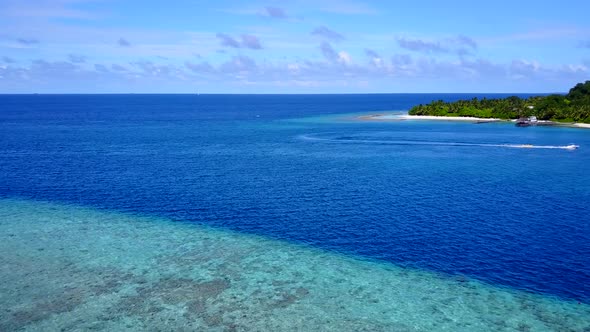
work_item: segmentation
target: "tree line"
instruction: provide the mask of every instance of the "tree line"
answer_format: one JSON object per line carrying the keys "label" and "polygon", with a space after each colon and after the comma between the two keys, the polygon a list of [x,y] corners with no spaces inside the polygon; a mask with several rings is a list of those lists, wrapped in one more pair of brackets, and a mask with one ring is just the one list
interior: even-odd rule
{"label": "tree line", "polygon": [[446,102],[442,100],[437,100],[425,105],[421,104],[411,108],[409,115],[453,116],[508,119],[516,119],[522,117],[535,116],[541,120],[549,120],[561,122],[577,122],[590,123],[590,80],[575,86],[566,95],[556,94],[523,98],[512,96],[500,99],[474,98],[470,100],[461,100],[454,102]]}

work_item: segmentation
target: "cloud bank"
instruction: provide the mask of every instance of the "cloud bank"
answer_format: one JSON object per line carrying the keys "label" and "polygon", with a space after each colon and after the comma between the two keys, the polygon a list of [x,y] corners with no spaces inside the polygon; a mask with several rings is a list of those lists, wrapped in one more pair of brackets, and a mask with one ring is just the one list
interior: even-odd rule
{"label": "cloud bank", "polygon": [[312,30],[311,34],[315,36],[321,37],[331,41],[338,42],[344,40],[345,38],[343,35],[333,30],[332,30],[325,26],[319,26]]}
{"label": "cloud bank", "polygon": [[256,36],[248,34],[242,34],[240,37],[241,41],[227,34],[221,33],[217,33],[216,36],[219,40],[222,47],[237,48],[244,48],[248,49],[259,50],[263,49],[260,40]]}

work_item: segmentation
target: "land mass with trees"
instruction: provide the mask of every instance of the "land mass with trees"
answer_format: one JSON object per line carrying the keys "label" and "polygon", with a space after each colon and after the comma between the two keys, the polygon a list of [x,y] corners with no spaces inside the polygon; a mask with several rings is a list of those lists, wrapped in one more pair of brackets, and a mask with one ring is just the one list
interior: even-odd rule
{"label": "land mass with trees", "polygon": [[409,111],[409,115],[449,116],[508,119],[516,119],[524,117],[535,116],[540,120],[547,120],[559,122],[569,122],[590,123],[590,81],[578,84],[570,90],[568,94],[554,94],[543,96],[536,96],[525,98],[514,96],[500,99],[474,98],[470,100],[461,100],[454,102],[434,101],[429,104],[415,106]]}

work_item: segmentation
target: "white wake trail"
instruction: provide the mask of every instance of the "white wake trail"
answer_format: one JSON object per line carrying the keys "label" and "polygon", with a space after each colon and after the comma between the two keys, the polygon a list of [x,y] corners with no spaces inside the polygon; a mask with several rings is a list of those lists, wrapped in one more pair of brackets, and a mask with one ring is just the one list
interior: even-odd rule
{"label": "white wake trail", "polygon": [[482,147],[518,148],[521,149],[550,149],[575,150],[579,148],[579,146],[574,144],[564,145],[544,145],[522,144],[498,144],[476,143],[450,142],[426,141],[394,140],[371,140],[351,138],[347,137],[335,138],[324,138],[311,135],[301,135],[297,137],[303,140],[324,142],[329,143],[352,143],[371,144],[394,145],[411,145],[434,146],[459,146]]}

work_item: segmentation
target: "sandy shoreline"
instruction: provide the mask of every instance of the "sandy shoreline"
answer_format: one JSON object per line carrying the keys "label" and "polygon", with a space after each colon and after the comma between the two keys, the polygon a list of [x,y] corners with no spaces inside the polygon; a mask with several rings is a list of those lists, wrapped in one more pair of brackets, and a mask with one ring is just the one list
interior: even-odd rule
{"label": "sandy shoreline", "polygon": [[[471,122],[477,123],[488,122],[513,122],[516,120],[509,120],[494,118],[463,117],[435,116],[400,114],[371,114],[356,117],[358,120],[369,121],[393,121],[416,120],[443,121],[448,121]],[[584,123],[564,123],[549,121],[539,121],[539,125],[551,125],[555,126],[579,128],[590,129],[590,124]]]}
{"label": "sandy shoreline", "polygon": [[389,121],[410,120],[425,120],[448,121],[461,121],[482,122],[482,121],[486,122],[507,121],[502,119],[490,118],[464,117],[435,116],[414,115],[402,114],[376,114],[372,115],[367,115],[358,117],[358,119],[365,120]]}
{"label": "sandy shoreline", "polygon": [[505,120],[494,118],[489,118],[467,117],[463,117],[435,116],[413,115],[400,115],[399,118],[406,120],[426,120],[449,121],[484,121],[488,122],[505,121]]}

